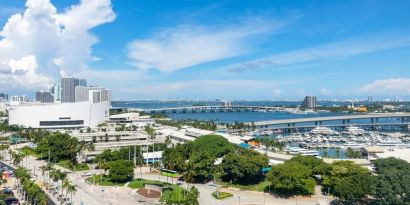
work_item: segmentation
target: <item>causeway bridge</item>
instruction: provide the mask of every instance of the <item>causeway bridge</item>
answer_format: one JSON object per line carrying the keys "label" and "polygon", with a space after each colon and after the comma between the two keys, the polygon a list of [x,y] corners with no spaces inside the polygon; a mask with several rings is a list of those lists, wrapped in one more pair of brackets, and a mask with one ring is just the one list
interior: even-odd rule
{"label": "causeway bridge", "polygon": [[408,128],[410,124],[410,113],[373,113],[369,114],[360,114],[337,116],[316,117],[306,118],[298,118],[263,121],[253,122],[246,123],[250,125],[254,125],[260,129],[268,128],[281,129],[296,129],[312,128],[317,126],[334,127],[361,126],[369,127],[382,126],[393,126],[404,127]]}
{"label": "causeway bridge", "polygon": [[235,105],[231,105],[227,106],[223,105],[215,105],[211,106],[193,106],[177,107],[163,108],[149,109],[145,109],[144,112],[152,114],[157,113],[177,113],[200,112],[240,112],[252,111],[275,112],[295,112],[299,109],[295,108],[276,107],[266,106],[255,106]]}

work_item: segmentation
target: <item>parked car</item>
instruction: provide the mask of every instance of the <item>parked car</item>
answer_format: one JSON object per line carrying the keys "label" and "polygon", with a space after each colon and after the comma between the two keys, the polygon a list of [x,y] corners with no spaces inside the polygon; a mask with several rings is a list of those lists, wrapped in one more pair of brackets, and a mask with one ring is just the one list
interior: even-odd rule
{"label": "parked car", "polygon": [[3,187],[2,192],[3,194],[8,195],[12,195],[13,193],[12,189],[8,187]]}
{"label": "parked car", "polygon": [[88,177],[92,176],[92,173],[88,172],[89,173],[84,173],[80,175],[83,177]]}
{"label": "parked car", "polygon": [[13,197],[9,197],[11,198],[7,198],[3,201],[5,201],[6,205],[20,205],[20,203],[18,199]]}

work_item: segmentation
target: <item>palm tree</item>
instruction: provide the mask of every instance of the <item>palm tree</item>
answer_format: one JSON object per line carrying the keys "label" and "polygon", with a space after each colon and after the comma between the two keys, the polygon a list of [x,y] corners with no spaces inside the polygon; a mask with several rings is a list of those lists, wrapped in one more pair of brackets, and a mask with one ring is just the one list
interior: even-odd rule
{"label": "palm tree", "polygon": [[77,191],[76,185],[70,185],[66,188],[66,192],[70,194],[70,203],[73,204],[72,200],[73,196],[73,193],[74,195]]}
{"label": "palm tree", "polygon": [[155,129],[151,127],[148,125],[146,126],[145,127],[145,132],[147,133],[151,140],[154,140],[156,135]]}
{"label": "palm tree", "polygon": [[60,179],[61,183],[61,195],[63,195],[63,181],[67,176],[67,174],[66,173],[61,171],[57,169],[55,169],[51,174],[51,176],[54,182],[58,182]]}
{"label": "palm tree", "polygon": [[53,169],[52,165],[51,163],[47,163],[47,164],[40,167],[41,171],[42,171],[42,175],[47,172],[47,176],[48,174],[47,179],[49,181],[47,181],[49,184],[50,174]]}
{"label": "palm tree", "polygon": [[335,153],[335,157],[338,158],[339,158],[340,154],[340,148],[338,147],[336,147]]}

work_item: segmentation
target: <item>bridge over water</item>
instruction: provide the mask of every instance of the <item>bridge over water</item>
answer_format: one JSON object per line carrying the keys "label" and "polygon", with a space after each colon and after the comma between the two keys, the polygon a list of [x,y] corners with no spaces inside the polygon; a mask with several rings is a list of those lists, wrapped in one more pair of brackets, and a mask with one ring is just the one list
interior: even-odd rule
{"label": "bridge over water", "polygon": [[403,128],[408,129],[410,122],[410,113],[374,113],[370,114],[358,114],[354,115],[332,116],[320,117],[302,118],[298,118],[263,121],[253,122],[246,123],[255,125],[258,129],[268,128],[283,129],[308,128],[312,128],[317,126],[336,127],[359,126],[367,127],[386,126],[391,126]]}
{"label": "bridge over water", "polygon": [[268,106],[256,106],[234,105],[227,106],[219,105],[215,105],[213,106],[196,106],[174,107],[167,108],[145,109],[144,112],[147,113],[152,113],[150,114],[159,113],[177,113],[198,112],[231,112],[252,111],[266,111],[273,112],[271,111],[280,112],[293,112],[298,110],[295,108],[274,107]]}

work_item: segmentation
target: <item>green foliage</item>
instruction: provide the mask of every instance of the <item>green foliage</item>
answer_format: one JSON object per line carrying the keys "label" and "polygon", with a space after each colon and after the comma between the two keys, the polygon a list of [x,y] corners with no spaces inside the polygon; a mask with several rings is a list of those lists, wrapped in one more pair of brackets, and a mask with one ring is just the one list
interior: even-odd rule
{"label": "green foliage", "polygon": [[[109,162],[113,161],[122,160],[129,160],[133,161],[134,153],[134,147],[126,147],[119,150],[112,151],[111,149],[105,150],[94,158],[94,162],[96,163],[98,167],[104,169],[108,169],[109,167]],[[135,151],[136,159],[137,163],[141,163],[143,160],[142,155],[140,151],[140,147],[135,147]]]}
{"label": "green foliage", "polygon": [[26,146],[22,148],[21,151],[26,154],[29,155],[33,156],[37,158],[41,158],[45,157],[41,154],[39,154],[37,150],[29,147],[27,146]]}
{"label": "green foliage", "polygon": [[162,158],[165,169],[175,170],[181,172],[185,172],[185,180],[190,181],[202,182],[212,178],[212,174],[215,169],[214,163],[217,157],[221,157],[231,152],[235,149],[235,146],[222,137],[217,135],[206,135],[198,138],[194,141],[183,144],[178,144],[173,147],[165,149]]}
{"label": "green foliage", "polygon": [[109,172],[108,177],[109,177],[111,181],[119,183],[124,182],[126,182],[132,179],[134,175],[134,167],[132,162],[127,160],[117,160],[109,163]]}
{"label": "green foliage", "polygon": [[101,186],[122,186],[126,183],[120,183],[114,182],[106,175],[94,175],[92,176],[87,178],[86,181],[90,182],[88,183],[93,183],[97,184]]}
{"label": "green foliage", "polygon": [[216,191],[212,193],[212,196],[217,199],[219,200],[231,197],[233,196],[233,194],[225,192],[219,192],[219,194],[218,196]]}
{"label": "green foliage", "polygon": [[189,157],[188,167],[192,172],[192,176],[185,179],[190,182],[196,181],[194,182],[204,182],[209,180],[212,179],[212,173],[213,175],[215,157],[210,153],[208,152],[195,152]]}
{"label": "green foliage", "polygon": [[41,138],[38,144],[37,149],[38,153],[44,156],[48,156],[50,150],[50,161],[56,163],[61,160],[68,160],[75,164],[77,163],[76,157],[79,151],[79,147],[80,143],[77,138],[71,137],[70,135],[61,133],[58,132],[54,133],[49,133]]}
{"label": "green foliage", "polygon": [[351,161],[337,161],[332,164],[332,169],[327,175],[323,176],[323,181],[322,186],[323,190],[328,191],[334,195],[347,202],[351,202],[358,201],[365,197],[374,193],[375,179],[371,174],[370,171],[365,168],[355,164]]}
{"label": "green foliage", "polygon": [[374,162],[375,167],[378,174],[376,181],[376,191],[375,196],[376,200],[376,204],[397,205],[402,205],[410,203],[410,163],[400,159],[392,158],[388,158],[384,159],[379,159]]}
{"label": "green foliage", "polygon": [[349,147],[348,149],[347,147],[346,155],[347,157],[353,159],[357,158],[361,158],[362,154],[360,151],[356,151],[352,149]]}
{"label": "green foliage", "polygon": [[19,167],[15,170],[15,174],[16,178],[20,179],[20,181],[23,186],[23,190],[27,192],[28,200],[28,201],[32,203],[32,202],[36,201],[36,204],[41,205],[47,205],[47,198],[45,194],[39,186],[34,182],[30,180],[30,176],[28,170],[24,168],[20,167]]}
{"label": "green foliage", "polygon": [[150,117],[156,119],[164,119],[169,117],[169,116],[163,113],[157,113],[153,114],[150,114]]}
{"label": "green foliage", "polygon": [[153,185],[164,186],[168,183],[161,182],[159,181],[149,180],[141,179],[137,179],[135,180],[134,180],[129,183],[128,182],[128,187],[133,188],[131,189],[136,189],[144,187],[146,184]]}
{"label": "green foliage", "polygon": [[211,155],[215,157],[215,158],[224,156],[235,149],[235,146],[231,143],[225,138],[221,136],[217,135],[206,135],[198,138],[194,141],[186,143],[187,146],[190,147],[190,151],[195,150],[195,152],[206,152],[211,153]]}
{"label": "green foliage", "polygon": [[178,204],[195,205],[199,205],[198,199],[199,195],[199,191],[193,186],[188,190],[186,190],[176,185],[171,185],[164,188],[163,191],[160,201],[166,202],[164,203],[168,205]]}
{"label": "green foliage", "polygon": [[262,155],[255,151],[251,150],[244,149],[240,149],[236,152],[233,152],[226,155],[223,160],[221,165],[223,172],[222,180],[227,181],[231,181],[235,183],[241,183],[239,184],[250,183],[257,183],[261,178],[261,168],[268,166],[268,159],[266,155]]}
{"label": "green foliage", "polygon": [[323,160],[313,156],[296,156],[289,160],[289,162],[296,162],[300,163],[304,165],[310,170],[311,170],[313,175],[321,175],[328,174],[331,170],[331,166],[323,161]]}
{"label": "green foliage", "polygon": [[272,187],[277,191],[282,194],[288,195],[291,194],[297,194],[310,195],[314,193],[315,181],[312,177],[312,171],[308,167],[301,163],[296,161],[287,161],[285,163],[273,166],[271,170],[268,174],[268,180],[272,182]]}

